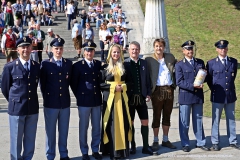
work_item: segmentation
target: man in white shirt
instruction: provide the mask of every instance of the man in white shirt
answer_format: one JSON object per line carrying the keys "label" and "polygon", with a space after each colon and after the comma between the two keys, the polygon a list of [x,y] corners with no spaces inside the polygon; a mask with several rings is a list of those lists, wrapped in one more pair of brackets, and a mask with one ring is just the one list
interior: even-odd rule
{"label": "man in white shirt", "polygon": [[77,52],[77,56],[74,58],[80,58],[82,45],[82,37],[81,32],[82,34],[82,28],[81,26],[75,18],[73,21],[74,25],[72,29],[72,38],[74,45],[74,47]]}
{"label": "man in white shirt", "polygon": [[154,49],[154,53],[150,56],[145,58],[147,62],[151,80],[152,86],[152,93],[151,97],[153,109],[153,119],[152,126],[154,134],[153,144],[152,147],[154,151],[159,150],[159,141],[158,137],[160,124],[161,114],[162,116],[162,129],[163,131],[162,146],[167,147],[173,149],[177,148],[169,141],[168,137],[169,129],[171,124],[170,122],[171,114],[173,106],[173,102],[175,85],[175,80],[174,67],[176,60],[174,56],[170,53],[165,53],[164,50],[166,43],[163,38],[159,38],[161,39],[156,39],[153,43]]}
{"label": "man in white shirt", "polygon": [[68,20],[68,24],[67,29],[70,30],[71,28],[70,24],[72,19],[74,18],[72,18],[73,16],[74,10],[73,5],[73,1],[68,1],[66,15],[67,13]]}
{"label": "man in white shirt", "polygon": [[22,15],[24,12],[24,7],[21,3],[20,5],[20,0],[16,0],[16,3],[12,4],[12,6],[14,13],[15,17],[14,15],[14,20],[19,19],[23,20],[22,19]]}

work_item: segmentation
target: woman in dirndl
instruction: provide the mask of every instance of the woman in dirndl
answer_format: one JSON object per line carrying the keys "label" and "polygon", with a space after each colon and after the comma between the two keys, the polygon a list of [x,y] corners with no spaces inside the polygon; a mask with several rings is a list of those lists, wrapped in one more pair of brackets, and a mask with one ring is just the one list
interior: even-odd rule
{"label": "woman in dirndl", "polygon": [[123,64],[123,54],[122,50],[120,46],[115,44],[110,47],[107,58],[107,64],[103,66],[101,81],[100,86],[103,94],[102,127],[102,136],[101,145],[100,149],[104,156],[105,155],[110,154],[110,159],[116,159],[125,158],[129,156],[129,140],[130,142],[132,137],[131,124],[132,126],[128,105],[128,98],[126,93],[127,87],[125,82],[126,74]]}
{"label": "woman in dirndl", "polygon": [[5,19],[5,25],[8,26],[14,26],[13,11],[13,10],[11,6],[11,2],[7,2],[7,4],[5,8],[4,7]]}

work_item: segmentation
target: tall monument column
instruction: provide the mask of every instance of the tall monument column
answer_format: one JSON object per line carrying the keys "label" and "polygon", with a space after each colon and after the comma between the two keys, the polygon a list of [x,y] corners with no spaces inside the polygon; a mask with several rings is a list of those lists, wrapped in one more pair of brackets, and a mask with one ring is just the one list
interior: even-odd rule
{"label": "tall monument column", "polygon": [[141,54],[145,55],[153,53],[153,41],[157,38],[164,38],[166,42],[165,52],[170,53],[170,50],[168,36],[166,19],[165,8],[164,4],[164,0],[147,0],[146,2],[145,17],[144,30],[143,41],[143,45]]}

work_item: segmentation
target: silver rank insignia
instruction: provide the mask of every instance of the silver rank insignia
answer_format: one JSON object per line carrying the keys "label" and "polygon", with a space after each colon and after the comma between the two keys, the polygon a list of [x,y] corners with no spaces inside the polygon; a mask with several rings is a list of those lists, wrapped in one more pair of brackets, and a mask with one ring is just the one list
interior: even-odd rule
{"label": "silver rank insignia", "polygon": [[88,45],[89,46],[91,46],[91,42],[89,40]]}
{"label": "silver rank insignia", "polygon": [[23,37],[23,41],[26,42],[26,37]]}
{"label": "silver rank insignia", "polygon": [[61,38],[58,38],[58,42],[61,42]]}

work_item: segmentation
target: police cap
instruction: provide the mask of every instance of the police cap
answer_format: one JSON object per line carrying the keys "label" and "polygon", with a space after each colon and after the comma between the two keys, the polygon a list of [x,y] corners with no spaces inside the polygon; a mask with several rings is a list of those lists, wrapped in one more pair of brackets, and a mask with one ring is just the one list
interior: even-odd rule
{"label": "police cap", "polygon": [[181,47],[188,50],[192,50],[195,43],[193,41],[189,40],[187,41],[184,43],[183,43]]}
{"label": "police cap", "polygon": [[33,43],[32,42],[32,41],[29,37],[25,36],[23,37],[18,39],[16,43],[16,47],[27,46]]}
{"label": "police cap", "polygon": [[219,41],[215,43],[215,47],[220,48],[218,49],[223,49],[228,47],[229,42],[226,40],[219,40]]}
{"label": "police cap", "polygon": [[92,41],[87,41],[89,42],[85,42],[82,47],[85,48],[83,49],[87,51],[96,50],[94,49],[98,46]]}
{"label": "police cap", "polygon": [[53,46],[58,47],[62,47],[63,46],[65,42],[64,39],[60,38],[56,38],[52,40],[50,44],[51,48]]}

